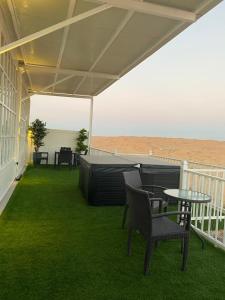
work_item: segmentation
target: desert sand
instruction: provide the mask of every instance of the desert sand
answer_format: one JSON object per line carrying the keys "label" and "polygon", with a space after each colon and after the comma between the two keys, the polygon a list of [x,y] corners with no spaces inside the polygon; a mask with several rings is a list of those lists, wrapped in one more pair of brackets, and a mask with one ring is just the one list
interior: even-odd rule
{"label": "desert sand", "polygon": [[132,153],[147,154],[151,153],[154,155],[164,156],[178,159],[185,160],[193,161],[222,166],[225,166],[225,141],[203,140],[192,139],[174,138],[150,137],[121,136],[114,137],[101,136],[94,136],[92,142],[92,147],[98,148],[104,150],[121,153]]}

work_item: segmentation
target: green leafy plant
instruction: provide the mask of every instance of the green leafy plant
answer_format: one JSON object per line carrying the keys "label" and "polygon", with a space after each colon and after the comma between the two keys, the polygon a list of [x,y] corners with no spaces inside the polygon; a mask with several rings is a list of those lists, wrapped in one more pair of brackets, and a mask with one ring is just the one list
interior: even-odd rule
{"label": "green leafy plant", "polygon": [[32,122],[30,127],[29,128],[30,132],[31,130],[31,139],[33,140],[34,148],[34,149],[36,153],[38,152],[40,147],[44,145],[43,140],[44,138],[47,134],[46,123],[41,121],[42,120],[37,119],[36,120]]}
{"label": "green leafy plant", "polygon": [[79,153],[81,153],[87,151],[88,147],[88,145],[84,142],[87,141],[88,137],[88,135],[87,130],[83,128],[79,132],[79,134],[76,140],[77,142],[76,149],[75,151]]}

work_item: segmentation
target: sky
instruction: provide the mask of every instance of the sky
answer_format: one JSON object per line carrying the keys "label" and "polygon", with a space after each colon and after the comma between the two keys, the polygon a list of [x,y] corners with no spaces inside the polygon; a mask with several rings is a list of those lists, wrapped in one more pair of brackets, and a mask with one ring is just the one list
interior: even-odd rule
{"label": "sky", "polygon": [[[188,138],[225,140],[225,0],[216,7],[138,66],[99,95],[94,100],[93,134],[109,136],[124,135],[143,136],[178,137]],[[36,95],[32,97],[31,106],[31,121],[38,118],[46,122],[48,128],[75,130],[88,126],[90,101],[85,99],[77,99]]]}

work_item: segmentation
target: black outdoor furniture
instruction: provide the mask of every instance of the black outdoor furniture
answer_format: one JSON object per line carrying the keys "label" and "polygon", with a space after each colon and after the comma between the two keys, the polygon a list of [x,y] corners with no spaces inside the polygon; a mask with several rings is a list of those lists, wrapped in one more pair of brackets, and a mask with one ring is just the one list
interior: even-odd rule
{"label": "black outdoor furniture", "polygon": [[61,146],[60,151],[71,151],[71,147],[62,147]]}
{"label": "black outdoor furniture", "polygon": [[[143,185],[141,179],[140,175],[139,170],[132,170],[134,171],[127,172],[123,172],[124,181],[125,185],[129,185],[134,187],[140,189],[144,190],[148,192],[150,197],[151,197],[151,205],[154,212],[158,212],[159,214],[163,208],[165,212],[167,209],[168,203],[165,198],[165,193],[164,195],[163,191],[168,188],[165,187],[153,185]],[[126,227],[125,226],[127,216],[127,212],[129,207],[128,199],[127,199],[124,210],[123,218],[122,223],[122,228]]]}
{"label": "black outdoor furniture", "polygon": [[45,164],[48,165],[48,152],[34,152],[33,155],[33,161],[34,165],[38,165],[41,164],[42,161],[45,161]]}
{"label": "black outdoor furniture", "polygon": [[[140,173],[142,181],[142,184],[147,185],[155,185],[164,186],[168,188],[179,188],[180,174],[180,165],[161,160],[150,156],[138,155],[125,155],[127,156],[123,156],[123,157],[132,161],[136,161],[140,166]],[[176,199],[170,197],[169,202],[172,203],[177,203]]]}
{"label": "black outdoor furniture", "polygon": [[70,150],[60,150],[58,158],[58,165],[60,166],[62,164],[68,164],[70,168],[71,166],[72,168],[72,151]]}
{"label": "black outdoor furniture", "polygon": [[79,186],[85,198],[89,204],[94,205],[124,205],[126,201],[126,196],[124,183],[123,176],[123,171],[131,171],[136,169],[135,167],[136,163],[131,162],[127,160],[117,156],[110,156],[80,155],[79,178]]}
{"label": "black outdoor furniture", "polygon": [[[157,163],[156,164],[152,158],[149,162],[146,161],[141,164],[140,172],[141,170],[141,176],[143,184],[148,184],[165,186],[168,188],[179,188],[180,176],[180,166],[161,161],[161,164],[159,164],[157,159]],[[169,198],[169,202],[174,204],[177,203],[176,199]]]}
{"label": "black outdoor furniture", "polygon": [[77,168],[80,164],[80,157],[82,156],[86,156],[88,153],[88,149],[87,149],[82,153],[74,153],[74,164]]}
{"label": "black outdoor furniture", "polygon": [[[167,212],[159,214],[153,215],[152,212],[152,208],[150,194],[146,191],[133,187],[129,185],[126,185],[126,191],[129,205],[128,216],[128,255],[131,256],[131,243],[132,235],[133,231],[137,231],[143,236],[146,241],[146,247],[144,263],[144,274],[147,275],[149,271],[150,262],[153,252],[154,245],[159,241],[164,240],[177,239],[181,239],[181,251],[183,255],[182,264],[181,270],[185,270],[188,254],[189,237],[190,225],[190,212]],[[187,222],[182,226],[171,220],[167,217],[175,215],[185,215]]]}
{"label": "black outdoor furniture", "polygon": [[[72,165],[75,167],[79,166],[78,165],[78,161],[79,161],[77,157],[77,154],[79,157],[79,154],[72,152]],[[59,157],[60,151],[56,151],[54,157],[54,166],[55,168],[58,164],[59,166]]]}

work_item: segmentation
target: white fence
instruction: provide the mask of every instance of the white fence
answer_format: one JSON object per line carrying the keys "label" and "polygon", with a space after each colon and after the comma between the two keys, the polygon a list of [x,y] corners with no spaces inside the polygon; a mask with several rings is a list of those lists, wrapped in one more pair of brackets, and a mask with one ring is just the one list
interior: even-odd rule
{"label": "white fence", "polygon": [[90,154],[100,156],[110,156],[115,155],[117,154],[109,151],[103,150],[96,148],[90,147]]}
{"label": "white fence", "polygon": [[[189,168],[194,169],[208,169],[213,170],[211,169],[221,170],[225,170],[225,167],[215,165],[207,164],[202,163],[193,161],[188,161],[188,164]],[[156,155],[151,155],[151,157],[168,162],[176,164],[182,164],[183,160],[181,160],[174,158],[168,157],[164,157]]]}
{"label": "white fence", "polygon": [[224,207],[225,199],[225,169],[195,169],[189,168],[188,162],[184,162],[181,169],[181,176],[180,187],[184,189],[200,192],[211,196],[211,202],[206,204],[194,204],[192,207],[192,228],[199,234],[215,244],[216,246],[220,247],[225,250],[225,205]]}
{"label": "white fence", "polygon": [[[150,154],[132,153],[120,153],[116,151],[114,152],[112,152],[96,148],[91,147],[90,149],[90,153],[94,155],[114,155],[141,156],[150,157],[161,160],[167,162],[177,165],[181,165],[183,161],[183,160],[178,159],[169,157],[165,157],[151,154],[151,152],[148,153]],[[203,169],[205,170],[210,169],[208,170],[216,169],[217,171],[220,170],[225,170],[225,165],[224,167],[216,165],[206,164],[198,162],[192,161],[188,161],[188,164],[189,168],[194,169]]]}

